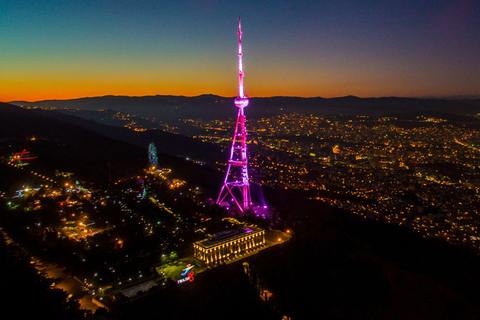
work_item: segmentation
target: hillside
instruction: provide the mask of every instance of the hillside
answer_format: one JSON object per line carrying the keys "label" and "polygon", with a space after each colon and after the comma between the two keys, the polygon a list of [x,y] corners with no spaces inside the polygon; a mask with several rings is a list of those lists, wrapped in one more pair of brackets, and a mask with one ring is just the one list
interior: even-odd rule
{"label": "hillside", "polygon": [[[480,99],[463,100],[429,99],[392,97],[372,98],[360,98],[352,96],[335,98],[316,98],[284,97],[250,98],[250,103],[246,110],[247,118],[258,118],[293,112],[320,115],[338,114],[384,116],[431,111],[436,112],[466,115],[476,115],[480,110]],[[49,100],[32,102],[20,101],[11,102],[16,105],[36,106],[90,110],[110,109],[149,118],[156,118],[166,122],[172,122],[188,118],[210,120],[218,119],[222,120],[235,117],[236,109],[233,102],[234,98],[223,97],[212,95],[202,95],[194,97],[176,96],[158,96],[129,97],[125,96],[110,96],[63,100]]]}
{"label": "hillside", "polygon": [[[480,258],[466,249],[458,248],[436,239],[425,239],[418,234],[405,228],[364,219],[317,201],[307,200],[306,192],[268,189],[264,191],[268,202],[276,205],[282,218],[294,231],[293,240],[248,259],[253,272],[254,281],[249,286],[241,264],[234,264],[199,274],[194,286],[190,289],[173,286],[165,291],[150,295],[126,305],[107,317],[133,320],[141,313],[144,319],[157,318],[160,311],[166,319],[207,315],[211,319],[244,318],[249,313],[259,312],[267,318],[266,306],[297,319],[309,319],[313,312],[317,318],[330,319],[480,319],[478,307],[480,278],[479,274]],[[129,174],[140,172],[147,164],[146,145],[141,148],[141,141],[148,141],[158,133],[157,148],[168,150],[168,143],[179,135],[164,135],[160,132],[145,136],[123,128],[112,128],[86,120],[53,112],[25,109],[6,104],[0,104],[0,150],[2,156],[26,148],[38,157],[27,167],[51,175],[56,169],[75,172],[76,178],[101,185]],[[198,183],[214,193],[219,191],[223,175],[216,171],[173,156],[163,154],[159,156],[160,165],[174,169],[172,174],[193,183]],[[274,295],[265,305],[256,297],[266,289]],[[174,142],[186,150],[192,147],[188,138]],[[19,170],[4,165],[9,170]]]}
{"label": "hillside", "polygon": [[[38,158],[30,164],[31,168],[50,175],[57,171],[73,171],[78,179],[100,183],[104,183],[134,173],[139,172],[148,165],[148,158],[147,147],[150,142],[154,142],[157,147],[159,161],[160,165],[174,169],[175,174],[182,178],[190,178],[194,183],[203,181],[201,177],[217,175],[216,171],[176,157],[177,153],[183,156],[194,155],[201,156],[201,151],[206,150],[214,156],[218,154],[218,149],[204,148],[204,144],[188,137],[166,133],[161,131],[137,132],[122,128],[108,126],[55,112],[25,109],[12,105],[0,103],[0,140],[9,143],[2,145],[2,155],[19,152],[25,148]],[[205,185],[210,185],[208,180]]]}

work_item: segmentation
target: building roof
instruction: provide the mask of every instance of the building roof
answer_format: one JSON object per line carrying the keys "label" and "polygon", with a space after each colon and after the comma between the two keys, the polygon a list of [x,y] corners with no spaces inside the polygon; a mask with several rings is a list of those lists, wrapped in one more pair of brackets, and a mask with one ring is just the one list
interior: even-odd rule
{"label": "building roof", "polygon": [[247,227],[245,228],[228,230],[216,233],[211,237],[207,239],[196,242],[196,244],[203,247],[207,247],[216,246],[220,244],[230,242],[233,240],[240,239],[248,235],[255,234],[263,230],[259,228],[253,227]]}

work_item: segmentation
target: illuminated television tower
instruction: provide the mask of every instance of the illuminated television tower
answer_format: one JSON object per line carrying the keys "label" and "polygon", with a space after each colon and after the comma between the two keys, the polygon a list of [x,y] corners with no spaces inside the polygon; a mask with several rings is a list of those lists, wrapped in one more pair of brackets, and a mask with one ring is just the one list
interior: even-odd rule
{"label": "illuminated television tower", "polygon": [[235,104],[238,108],[238,112],[235,130],[232,143],[225,179],[216,203],[220,205],[229,194],[242,213],[246,211],[251,206],[251,201],[249,181],[248,170],[247,147],[246,141],[247,137],[246,120],[244,113],[244,109],[249,103],[248,97],[244,93],[243,77],[244,77],[242,57],[243,57],[241,39],[242,32],[241,29],[241,19],[238,18],[239,27],[238,34],[239,38],[238,53],[238,69],[239,77],[238,96],[235,100]]}

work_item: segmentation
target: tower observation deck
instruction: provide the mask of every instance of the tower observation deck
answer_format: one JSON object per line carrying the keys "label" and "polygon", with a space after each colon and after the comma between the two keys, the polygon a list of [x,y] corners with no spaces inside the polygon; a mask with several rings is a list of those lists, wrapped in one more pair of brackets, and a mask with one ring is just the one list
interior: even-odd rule
{"label": "tower observation deck", "polygon": [[244,94],[244,90],[243,77],[244,79],[243,62],[241,20],[242,19],[238,18],[238,76],[239,80],[238,91],[238,95],[234,102],[238,110],[236,123],[225,179],[218,197],[216,203],[220,205],[226,200],[232,200],[242,213],[251,207],[251,201],[249,179],[248,173],[247,140],[246,117],[245,119],[244,108],[248,106],[249,102],[248,97]]}

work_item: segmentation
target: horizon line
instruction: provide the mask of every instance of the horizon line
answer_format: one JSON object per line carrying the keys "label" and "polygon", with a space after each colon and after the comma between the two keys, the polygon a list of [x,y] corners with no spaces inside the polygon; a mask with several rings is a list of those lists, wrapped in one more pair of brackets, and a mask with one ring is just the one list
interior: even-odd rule
{"label": "horizon line", "polygon": [[[345,98],[372,99],[391,98],[414,99],[428,99],[451,100],[476,100],[480,99],[480,95],[465,95],[434,96],[379,96],[360,97],[354,95],[336,96],[332,97],[312,96],[307,97],[303,96],[281,95],[268,96],[248,97],[251,99],[286,98],[315,99],[334,99]],[[15,100],[4,102],[7,103],[16,103],[21,102],[32,103],[50,101],[66,101],[86,99],[90,99],[112,97],[138,98],[163,96],[166,97],[177,97],[194,98],[204,96],[215,96],[228,99],[234,99],[236,96],[223,96],[205,93],[205,94],[194,95],[190,96],[186,95],[161,94],[141,95],[118,95],[110,94],[95,96],[86,96],[73,98],[59,99],[45,99],[32,101],[22,100]]]}

